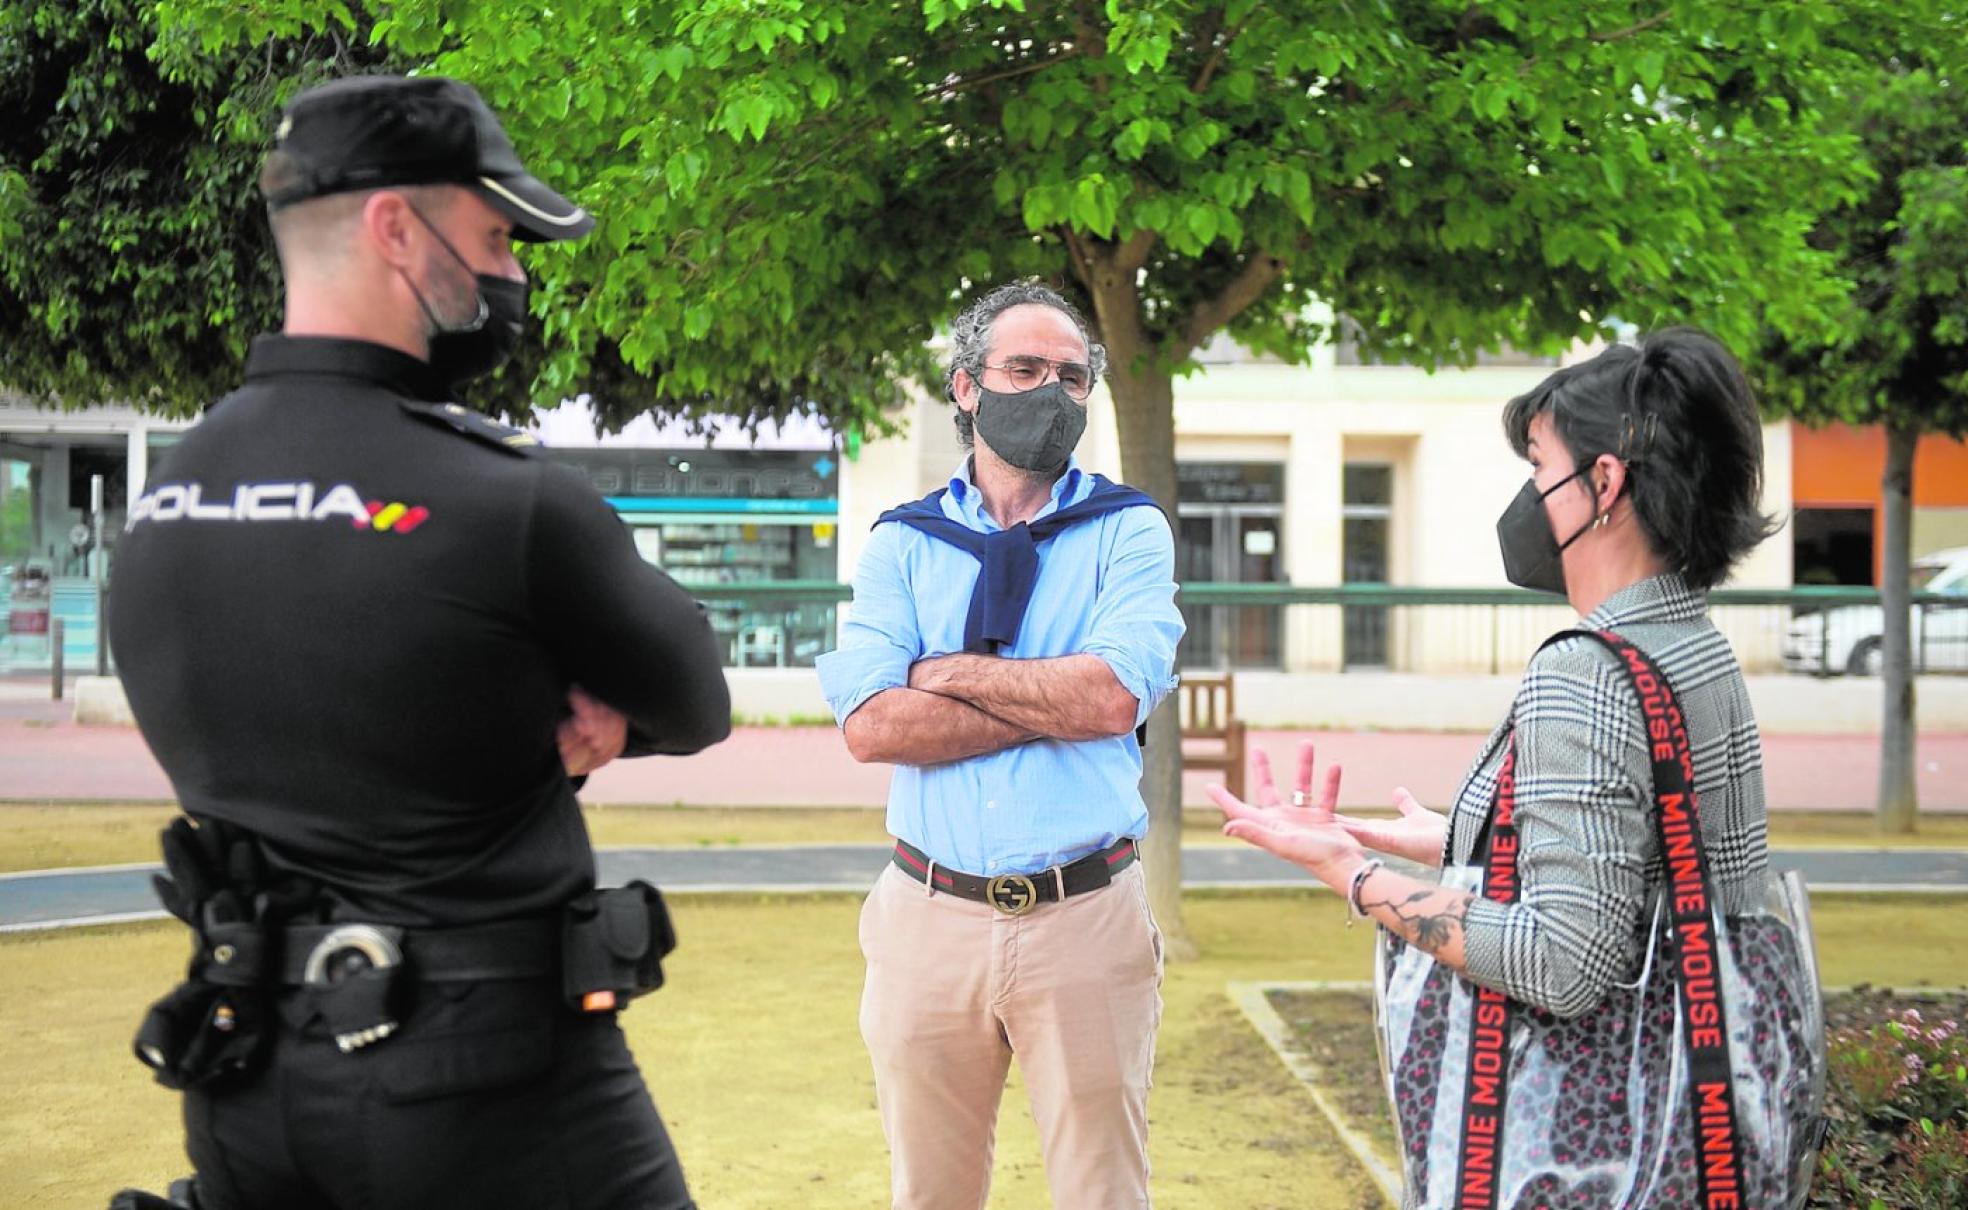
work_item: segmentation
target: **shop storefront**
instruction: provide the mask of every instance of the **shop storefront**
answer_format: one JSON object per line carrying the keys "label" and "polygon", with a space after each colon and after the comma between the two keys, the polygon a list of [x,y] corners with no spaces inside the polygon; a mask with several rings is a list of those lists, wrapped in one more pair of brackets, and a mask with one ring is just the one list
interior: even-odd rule
{"label": "shop storefront", "polygon": [[639,552],[689,589],[701,589],[728,663],[733,666],[808,666],[835,641],[835,606],[817,603],[792,604],[745,596],[743,586],[794,582],[832,584],[841,577],[837,549],[840,468],[828,433],[817,425],[765,432],[754,446],[738,435],[709,443],[641,421],[619,434],[596,439],[587,428],[550,422],[536,426],[554,459],[579,469],[629,527]]}
{"label": "shop storefront", "polygon": [[[795,604],[747,596],[748,584],[839,581],[842,574],[837,555],[839,476],[832,435],[815,420],[763,427],[756,438],[735,429],[710,441],[683,428],[638,419],[619,434],[597,435],[586,407],[570,404],[540,415],[531,429],[548,445],[548,456],[578,467],[630,527],[638,549],[688,588],[701,589],[729,662],[736,666],[807,666],[833,642],[836,618],[833,604]],[[140,494],[151,470],[189,424],[165,421],[113,406],[66,413],[0,403],[0,674],[42,672],[50,666],[53,623],[61,621],[66,666],[77,671],[95,668],[99,613],[97,566],[113,584],[114,557],[129,499]],[[100,519],[91,508],[90,491],[99,477],[105,490]]]}
{"label": "shop storefront", "polygon": [[108,577],[130,497],[139,491],[148,466],[165,445],[178,439],[183,423],[154,420],[126,408],[97,408],[71,414],[0,402],[0,674],[44,671],[51,665],[58,622],[66,666],[94,669],[100,608],[99,581]]}

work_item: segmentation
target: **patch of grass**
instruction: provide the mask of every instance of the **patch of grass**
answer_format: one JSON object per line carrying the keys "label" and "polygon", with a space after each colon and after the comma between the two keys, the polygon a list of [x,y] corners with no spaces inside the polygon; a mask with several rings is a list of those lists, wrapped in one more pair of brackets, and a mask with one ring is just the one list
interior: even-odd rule
{"label": "patch of grass", "polygon": [[[882,810],[853,808],[697,807],[674,804],[663,806],[609,806],[588,808],[585,813],[594,843],[599,847],[675,846],[688,847],[812,844],[882,844],[887,838]],[[0,804],[0,872],[158,861],[158,832],[177,811],[163,804],[41,804]],[[1770,841],[1775,847],[1968,847],[1968,815],[1929,815],[1920,819],[1920,831],[1910,836],[1883,836],[1873,831],[1872,816],[1858,813],[1789,812],[1770,817]],[[1220,834],[1221,816],[1212,808],[1183,812],[1184,845],[1227,843]]]}
{"label": "patch of grass", "polygon": [[1878,831],[1875,817],[1869,812],[1810,812],[1792,811],[1773,813],[1769,820],[1769,836],[1772,847],[1968,847],[1968,815],[1931,813],[1918,817],[1918,831],[1912,834],[1884,834]]}
{"label": "patch of grass", "polygon": [[0,872],[160,861],[159,834],[177,811],[177,807],[163,804],[0,804]]}
{"label": "patch of grass", "polygon": [[733,727],[804,728],[833,728],[838,725],[831,714],[794,712],[783,716],[766,714],[752,715],[734,711],[731,716]]}
{"label": "patch of grass", "polygon": [[[858,896],[686,897],[674,903],[683,944],[667,965],[670,984],[626,1013],[623,1021],[703,1205],[767,1210],[872,1206],[886,1201],[886,1155],[856,1018],[863,969],[855,940]],[[1243,1021],[1223,991],[1230,980],[1334,980],[1366,977],[1371,931],[1346,928],[1331,896],[1292,891],[1191,894],[1183,911],[1204,958],[1169,968],[1151,1111],[1155,1199],[1166,1210],[1374,1207],[1376,1195],[1295,1083]],[[154,1085],[129,1053],[129,1038],[145,1006],[181,974],[186,942],[180,927],[164,923],[0,937],[0,1065],[11,1093],[0,1109],[0,1205],[20,1208],[97,1205],[126,1183],[158,1189],[185,1170],[176,1097]],[[1829,983],[1953,984],[1961,981],[1954,943],[1968,923],[1968,906],[1898,897],[1821,896],[1815,912],[1824,976]],[[1036,1134],[1016,1081],[1002,1109],[993,1208],[1047,1204]],[[1331,1033],[1365,1023],[1315,1015],[1312,1029]],[[1345,1047],[1372,1064],[1371,1043]]]}
{"label": "patch of grass", "polygon": [[606,806],[589,808],[584,812],[592,842],[598,847],[681,846],[706,847],[811,844],[881,844],[888,838],[881,810],[850,808],[727,808]]}
{"label": "patch of grass", "polygon": [[[622,1018],[701,1205],[758,1210],[860,1208],[887,1203],[887,1158],[857,1016],[863,969],[856,941],[859,896],[681,898],[674,904],[682,945],[666,966],[669,984]],[[1370,935],[1343,927],[1329,897],[1289,894],[1193,896],[1184,911],[1206,957],[1169,968],[1150,1111],[1155,1201],[1166,1210],[1359,1210],[1380,1205],[1371,1183],[1352,1163],[1319,1114],[1223,993],[1238,978],[1355,978],[1369,959]],[[101,1205],[122,1184],[159,1189],[186,1170],[176,1096],[156,1086],[130,1055],[129,1038],[145,1006],[181,974],[186,936],[172,923],[0,936],[0,1063],[11,1093],[0,1107],[0,1204],[12,1208]],[[1015,1077],[1001,1112],[992,1208],[1049,1205],[1037,1141],[1022,1086]]]}

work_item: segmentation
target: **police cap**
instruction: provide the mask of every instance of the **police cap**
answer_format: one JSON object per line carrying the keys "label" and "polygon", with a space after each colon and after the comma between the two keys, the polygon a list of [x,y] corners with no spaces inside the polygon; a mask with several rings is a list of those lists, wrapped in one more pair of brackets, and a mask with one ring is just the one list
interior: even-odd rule
{"label": "police cap", "polygon": [[323,195],[402,185],[455,184],[471,188],[513,222],[515,238],[536,241],[571,239],[588,233],[595,219],[527,172],[492,111],[470,85],[446,78],[369,75],[341,79],[300,93],[288,104],[276,135],[275,150],[288,156],[291,181],[266,197],[272,210]]}

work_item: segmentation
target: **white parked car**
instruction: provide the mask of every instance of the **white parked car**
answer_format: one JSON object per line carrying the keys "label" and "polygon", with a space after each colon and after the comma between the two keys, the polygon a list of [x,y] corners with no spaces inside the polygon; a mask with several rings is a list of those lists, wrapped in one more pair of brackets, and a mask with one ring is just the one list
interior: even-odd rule
{"label": "white parked car", "polygon": [[[1936,671],[1968,671],[1968,546],[1942,550],[1914,560],[1911,566],[1911,585],[1913,592],[1953,597],[1957,602],[1914,606],[1911,619],[1911,642],[1915,668]],[[1876,605],[1842,605],[1795,618],[1788,627],[1783,654],[1786,670],[1800,672],[1878,676],[1882,669],[1883,610]]]}

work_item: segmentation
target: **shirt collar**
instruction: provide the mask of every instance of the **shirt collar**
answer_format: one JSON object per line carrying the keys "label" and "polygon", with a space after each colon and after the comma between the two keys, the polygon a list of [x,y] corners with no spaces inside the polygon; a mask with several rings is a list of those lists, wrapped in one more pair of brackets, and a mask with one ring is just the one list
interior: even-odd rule
{"label": "shirt collar", "polygon": [[247,381],[285,375],[335,376],[368,380],[404,396],[425,401],[444,401],[453,394],[425,361],[393,348],[362,340],[269,333],[255,337],[248,356],[245,374]]}
{"label": "shirt collar", "polygon": [[[955,506],[957,518],[979,532],[989,532],[1002,528],[983,510],[981,494],[975,489],[972,458],[966,457],[949,479],[947,500]],[[1087,489],[1087,479],[1075,457],[1070,455],[1065,470],[1052,484],[1049,503],[1041,507],[1034,520],[1076,502]]]}
{"label": "shirt collar", "polygon": [[1616,592],[1583,620],[1585,629],[1617,628],[1620,624],[1642,622],[1674,622],[1691,620],[1700,616],[1707,607],[1706,594],[1693,591],[1680,574],[1671,572],[1638,581]]}

